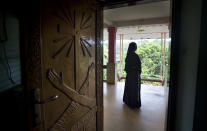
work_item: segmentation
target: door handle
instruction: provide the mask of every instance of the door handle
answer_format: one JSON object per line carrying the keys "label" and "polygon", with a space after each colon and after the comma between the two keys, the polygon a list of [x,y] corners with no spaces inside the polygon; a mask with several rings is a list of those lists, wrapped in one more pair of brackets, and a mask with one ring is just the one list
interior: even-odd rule
{"label": "door handle", "polygon": [[43,104],[53,101],[57,100],[59,97],[60,96],[56,95],[54,96],[53,96],[43,101],[37,101],[39,100],[35,101],[35,104]]}
{"label": "door handle", "polygon": [[48,99],[41,101],[40,100],[40,90],[39,88],[35,88],[32,92],[33,96],[32,94],[33,107],[34,111],[33,109],[33,122],[34,126],[36,126],[40,124],[41,122],[41,104],[45,104],[49,102],[51,102],[56,100],[60,97],[58,95],[54,95],[54,96],[48,98]]}
{"label": "door handle", "polygon": [[38,88],[34,89],[34,96],[33,94],[34,98],[34,104],[43,104],[57,100],[59,97],[58,95],[54,95],[54,96],[48,98],[48,99],[41,101],[40,100],[40,90],[41,89]]}

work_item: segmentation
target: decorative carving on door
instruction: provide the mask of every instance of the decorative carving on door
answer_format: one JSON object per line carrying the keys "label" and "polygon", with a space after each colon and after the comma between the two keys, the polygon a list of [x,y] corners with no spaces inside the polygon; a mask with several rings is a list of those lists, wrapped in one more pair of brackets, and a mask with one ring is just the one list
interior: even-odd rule
{"label": "decorative carving on door", "polygon": [[[71,103],[66,109],[55,123],[48,129],[52,131],[59,130],[70,130],[70,129],[72,126],[78,128],[80,128],[81,124],[80,126],[81,121],[85,121],[81,119],[87,119],[87,121],[91,121],[89,120],[96,116],[93,116],[97,109],[96,104],[96,99],[92,98],[90,98],[85,95],[80,94],[81,89],[82,90],[88,86],[84,86],[90,74],[90,70],[92,69],[94,64],[92,63],[88,68],[87,76],[86,77],[84,82],[79,90],[79,91],[77,91],[71,88],[64,83],[63,77],[63,73],[61,71],[59,75],[54,69],[49,69],[48,74],[48,79],[54,87],[64,94],[69,98],[67,99],[72,99],[72,101]],[[81,108],[84,108],[88,108],[88,111],[86,112],[81,111]],[[86,123],[81,125],[84,127],[81,127],[83,130],[87,124]],[[78,112],[83,112],[78,114],[77,115]],[[78,124],[78,126],[76,125],[74,124]]]}
{"label": "decorative carving on door", "polygon": [[[85,57],[86,55],[85,51],[87,52],[88,56],[92,57],[91,53],[89,49],[89,47],[92,47],[90,43],[87,41],[86,37],[80,36],[80,35],[82,32],[87,30],[90,31],[91,24],[90,22],[92,19],[92,15],[90,14],[87,16],[85,12],[82,12],[80,24],[78,27],[76,24],[76,12],[74,9],[73,14],[72,16],[71,11],[69,8],[65,8],[61,7],[57,9],[59,9],[63,15],[63,16],[56,12],[52,14],[54,15],[69,26],[69,27],[73,27],[72,33],[65,32],[61,32],[61,25],[59,24],[57,24],[57,33],[60,34],[65,35],[65,37],[62,37],[54,39],[53,42],[54,44],[58,44],[66,40],[66,42],[55,52],[54,53],[52,57],[55,59],[65,48],[68,48],[67,51],[66,57],[68,57],[69,56],[72,45],[74,45],[73,48],[75,51],[75,41],[76,37],[79,37],[79,43],[81,46],[82,52]],[[68,47],[67,46],[68,44]]]}
{"label": "decorative carving on door", "polygon": [[[91,30],[92,23],[91,23],[93,16],[92,18],[92,14],[88,14],[85,12],[84,11],[80,12],[76,11],[75,9],[73,10],[68,7],[70,6],[60,7],[59,5],[58,10],[60,10],[60,13],[56,12],[53,13],[53,15],[66,24],[70,30],[71,31],[64,31],[64,33],[61,29],[61,24],[57,24],[57,34],[61,34],[61,36],[53,40],[53,44],[63,44],[58,48],[56,50],[52,56],[53,59],[57,58],[60,53],[66,48],[67,50],[66,57],[69,57],[71,51],[73,48],[73,55],[74,59],[73,63],[74,69],[74,81],[75,89],[77,89],[76,80],[77,68],[76,70],[77,60],[76,62],[77,54],[76,49],[80,44],[81,49],[82,53],[84,57],[89,56],[91,59],[92,55],[90,48],[92,48],[92,44],[89,42],[88,41],[90,35],[83,35],[83,32],[90,32]],[[77,18],[78,16],[81,17],[79,24]],[[75,45],[78,44],[79,44],[79,45]],[[63,36],[64,34],[64,38]],[[78,38],[78,42],[77,40]]]}
{"label": "decorative carving on door", "polygon": [[[68,44],[68,48],[66,56],[67,58],[69,56],[72,46],[74,43],[74,37],[70,39],[69,39],[58,49],[57,50],[53,55],[52,57],[55,59],[61,52],[62,50],[63,52],[64,47],[65,49]],[[64,38],[60,38],[53,40],[53,43],[57,43],[57,44],[63,40],[67,38],[65,36]]]}
{"label": "decorative carving on door", "polygon": [[80,89],[81,90],[77,91],[72,88],[71,88],[65,84],[63,79],[63,75],[62,71],[60,74],[62,75],[58,75],[55,71],[54,69],[50,69],[48,72],[48,79],[55,88],[64,94],[70,99],[71,99],[81,105],[91,109],[92,108],[96,105],[96,100],[88,97],[84,95],[81,95],[79,92],[84,88],[80,88]]}
{"label": "decorative carving on door", "polygon": [[83,93],[85,92],[82,93],[82,91],[86,85],[87,81],[89,84],[89,80],[87,79],[89,79],[89,75],[91,71],[94,67],[94,63],[92,63],[88,68],[87,74],[85,78],[85,79],[82,84],[78,91],[82,94],[85,94]]}
{"label": "decorative carving on door", "polygon": [[[57,95],[60,97],[55,101],[41,104],[41,123],[36,127],[31,127],[31,129],[36,131],[45,130],[51,131],[53,130],[60,131],[64,130],[77,131],[83,131],[88,130],[90,131],[101,130],[101,120],[102,106],[101,95],[102,87],[101,89],[102,71],[102,59],[101,54],[97,54],[97,52],[101,53],[102,46],[101,39],[96,39],[96,16],[97,6],[95,0],[43,0],[35,2],[34,6],[32,4],[31,15],[27,18],[29,18],[25,23],[29,24],[28,29],[28,33],[25,34],[29,40],[25,42],[26,54],[27,79],[26,83],[29,92],[31,88],[40,88],[40,99],[43,101],[52,95]],[[32,126],[32,120],[33,116],[31,114],[31,124]],[[72,59],[75,57],[80,57],[77,59]],[[103,29],[99,28],[100,32]],[[76,78],[77,80],[77,86],[76,83]]]}
{"label": "decorative carving on door", "polygon": [[96,56],[95,52],[96,48],[95,37],[95,10],[91,10],[90,6],[85,4],[86,1],[82,0],[75,2],[78,5],[74,5],[74,1],[62,0],[58,1],[54,0],[52,4],[49,0],[43,4],[44,10],[43,8],[42,22],[43,56],[43,76],[46,75],[43,79],[43,99],[48,98],[48,96],[55,94],[60,96],[58,100],[47,104],[44,104],[43,109],[45,111],[44,118],[44,126],[45,130],[51,131],[55,130],[59,131],[64,130],[96,130],[96,121],[97,123],[96,115],[97,111],[96,86],[95,80],[96,78],[95,70]]}

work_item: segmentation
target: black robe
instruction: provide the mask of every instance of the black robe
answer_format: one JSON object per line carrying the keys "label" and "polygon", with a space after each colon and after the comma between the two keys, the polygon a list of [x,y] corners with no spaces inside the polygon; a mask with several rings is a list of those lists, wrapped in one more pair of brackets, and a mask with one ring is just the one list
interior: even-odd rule
{"label": "black robe", "polygon": [[128,105],[128,106],[133,108],[137,108],[141,107],[141,98],[140,94],[141,82],[140,76],[141,72],[141,62],[139,56],[135,53],[132,53],[128,54],[126,59],[125,70],[127,74],[125,83],[125,87],[123,99],[124,103]]}

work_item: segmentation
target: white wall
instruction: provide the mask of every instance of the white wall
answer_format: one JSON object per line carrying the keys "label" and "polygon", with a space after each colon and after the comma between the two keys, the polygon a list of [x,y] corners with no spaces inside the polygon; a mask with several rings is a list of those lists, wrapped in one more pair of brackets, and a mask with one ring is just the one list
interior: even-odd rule
{"label": "white wall", "polygon": [[193,124],[194,108],[195,101],[196,85],[197,74],[198,54],[198,50],[200,39],[200,30],[201,8],[201,1],[203,0],[182,0],[181,9],[181,28],[180,39],[181,37],[180,44],[180,49],[179,74],[177,91],[178,91],[176,114],[176,126],[175,131],[192,131]]}

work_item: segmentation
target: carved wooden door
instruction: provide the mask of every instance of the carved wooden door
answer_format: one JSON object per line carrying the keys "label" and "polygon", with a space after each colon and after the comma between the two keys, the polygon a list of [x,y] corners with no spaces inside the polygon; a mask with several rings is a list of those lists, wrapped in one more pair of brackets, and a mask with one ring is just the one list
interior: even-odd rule
{"label": "carved wooden door", "polygon": [[96,17],[96,3],[92,0],[45,0],[41,2],[40,21],[40,35],[41,65],[41,85],[40,89],[41,99],[39,103],[41,106],[41,125],[40,130],[57,131],[93,131],[98,130],[97,124],[102,120],[97,118],[98,104],[97,98],[98,96],[96,85],[96,66]]}

